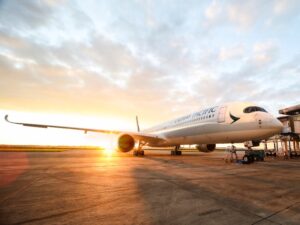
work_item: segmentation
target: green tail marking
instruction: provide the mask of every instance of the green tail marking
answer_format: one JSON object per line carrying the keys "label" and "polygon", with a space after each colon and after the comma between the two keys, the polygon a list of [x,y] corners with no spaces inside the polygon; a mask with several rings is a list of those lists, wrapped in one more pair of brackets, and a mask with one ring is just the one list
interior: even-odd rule
{"label": "green tail marking", "polygon": [[233,116],[230,112],[230,116],[233,121],[230,123],[232,124],[240,119],[241,118]]}

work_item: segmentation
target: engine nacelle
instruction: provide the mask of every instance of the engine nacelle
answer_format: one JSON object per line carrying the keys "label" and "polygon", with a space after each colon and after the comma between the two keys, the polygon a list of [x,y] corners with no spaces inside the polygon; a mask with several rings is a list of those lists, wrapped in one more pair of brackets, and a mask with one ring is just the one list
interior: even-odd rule
{"label": "engine nacelle", "polygon": [[123,152],[128,152],[133,149],[135,145],[135,141],[133,137],[131,135],[125,134],[123,134],[119,136],[118,141],[118,149]]}
{"label": "engine nacelle", "polygon": [[196,147],[200,152],[204,152],[208,153],[206,152],[211,152],[215,150],[216,146],[216,144],[199,144],[201,145],[196,145]]}

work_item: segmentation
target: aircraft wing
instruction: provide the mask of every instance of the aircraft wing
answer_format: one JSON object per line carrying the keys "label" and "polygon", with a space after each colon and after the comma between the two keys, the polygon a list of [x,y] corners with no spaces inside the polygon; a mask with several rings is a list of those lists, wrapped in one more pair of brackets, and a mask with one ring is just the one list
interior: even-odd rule
{"label": "aircraft wing", "polygon": [[166,140],[162,137],[158,135],[145,133],[139,132],[126,131],[114,130],[97,129],[89,128],[74,127],[66,126],[51,125],[45,124],[24,123],[20,122],[15,122],[11,121],[8,119],[8,115],[6,115],[5,118],[6,121],[13,124],[21,125],[29,127],[42,128],[51,128],[68,129],[73,130],[84,131],[84,133],[90,132],[94,132],[108,134],[114,134],[118,135],[123,134],[128,134],[134,137],[135,139],[146,142],[153,142],[164,141]]}

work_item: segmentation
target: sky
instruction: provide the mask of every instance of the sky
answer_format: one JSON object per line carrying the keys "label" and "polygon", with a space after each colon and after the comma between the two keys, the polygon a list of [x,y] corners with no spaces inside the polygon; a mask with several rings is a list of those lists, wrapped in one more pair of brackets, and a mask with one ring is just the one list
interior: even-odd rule
{"label": "sky", "polygon": [[45,130],[17,126],[8,124],[1,119],[8,112],[13,120],[112,129],[135,130],[135,115],[139,115],[142,128],[197,110],[202,107],[233,101],[250,101],[259,104],[275,115],[279,114],[278,109],[299,103],[300,85],[300,1],[294,0],[211,1],[189,0],[143,0],[78,1],[56,0],[0,0],[0,144],[71,144],[76,145],[103,144],[104,140],[111,139],[98,134],[85,135],[77,131]]}

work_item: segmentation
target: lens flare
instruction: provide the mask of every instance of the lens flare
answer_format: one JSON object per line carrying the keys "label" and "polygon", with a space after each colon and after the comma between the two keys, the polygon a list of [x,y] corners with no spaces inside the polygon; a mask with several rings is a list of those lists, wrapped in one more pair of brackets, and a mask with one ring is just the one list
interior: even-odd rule
{"label": "lens flare", "polygon": [[114,154],[115,153],[115,149],[111,147],[104,147],[104,154],[108,156],[110,156]]}
{"label": "lens flare", "polygon": [[104,143],[101,144],[102,148],[103,146],[103,151],[104,155],[108,156],[112,156],[115,152],[116,154],[116,142],[113,140],[109,140],[111,141],[108,141]]}

